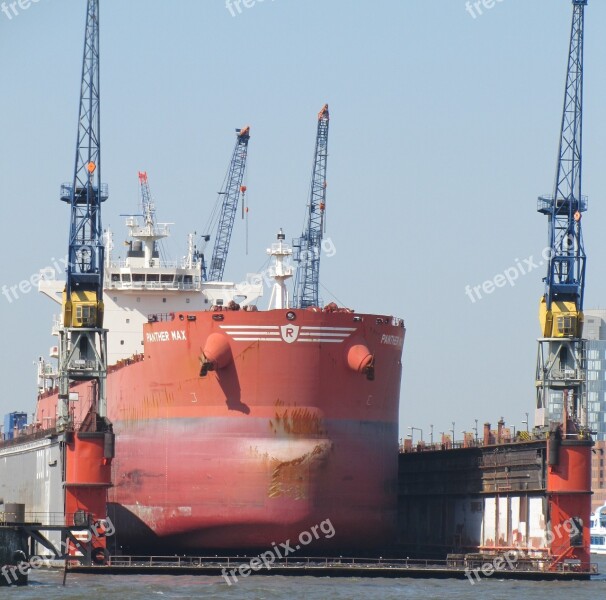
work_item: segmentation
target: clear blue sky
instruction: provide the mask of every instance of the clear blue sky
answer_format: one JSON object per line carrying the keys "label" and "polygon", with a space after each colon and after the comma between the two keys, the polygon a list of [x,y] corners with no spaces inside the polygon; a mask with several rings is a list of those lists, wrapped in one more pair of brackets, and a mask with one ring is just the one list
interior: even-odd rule
{"label": "clear blue sky", "polygon": [[[411,425],[428,430],[470,430],[475,420],[496,422],[500,416],[519,427],[526,411],[533,414],[538,301],[542,291],[542,267],[472,304],[464,287],[478,285],[533,255],[537,261],[546,241],[547,220],[536,212],[536,196],[552,191],[571,13],[571,0],[504,0],[474,19],[461,0],[260,0],[233,18],[222,0],[101,0],[103,178],[110,186],[110,199],[104,207],[104,223],[114,229],[118,246],[124,233],[120,214],[134,210],[138,194],[137,170],[147,169],[161,220],[176,222],[170,250],[182,256],[189,229],[203,230],[227,166],[236,127],[251,124],[248,182],[250,208],[249,253],[245,254],[243,225],[238,221],[226,277],[236,280],[264,264],[266,247],[281,226],[289,238],[300,233],[311,170],[316,114],[325,101],[331,108],[327,199],[328,232],[338,252],[322,263],[323,299],[335,297],[356,310],[400,315],[407,323],[401,405],[401,431]],[[1,91],[0,167],[1,262],[0,285],[16,285],[66,253],[69,213],[59,198],[59,185],[72,177],[85,6],[85,0],[40,0],[10,19],[0,11]],[[606,306],[606,279],[603,275],[605,203],[606,56],[603,43],[606,2],[590,0],[587,10],[584,192],[591,198],[584,225],[588,262],[586,306]],[[10,303],[0,295],[1,377],[0,412],[34,407],[36,358],[51,347],[51,318],[58,308],[33,291]]]}

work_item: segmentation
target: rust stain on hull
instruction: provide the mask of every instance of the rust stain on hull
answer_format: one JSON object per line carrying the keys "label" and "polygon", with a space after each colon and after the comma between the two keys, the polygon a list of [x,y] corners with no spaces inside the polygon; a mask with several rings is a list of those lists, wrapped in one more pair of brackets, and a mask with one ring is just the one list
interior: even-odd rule
{"label": "rust stain on hull", "polygon": [[302,500],[309,497],[310,475],[310,471],[314,463],[324,459],[330,450],[331,444],[327,442],[317,445],[309,452],[298,458],[288,461],[279,461],[275,459],[272,460],[272,477],[268,494],[270,498],[287,497],[291,497],[297,500]]}

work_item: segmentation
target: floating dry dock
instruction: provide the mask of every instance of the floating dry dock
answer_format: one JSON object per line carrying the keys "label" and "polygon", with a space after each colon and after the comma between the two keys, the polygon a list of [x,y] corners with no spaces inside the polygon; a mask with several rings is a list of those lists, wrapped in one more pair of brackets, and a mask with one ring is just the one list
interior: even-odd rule
{"label": "floating dry dock", "polygon": [[512,440],[501,419],[497,431],[490,431],[490,424],[486,423],[483,438],[470,440],[463,447],[453,448],[437,445],[430,447],[405,447],[399,456],[398,529],[398,555],[442,559],[454,555],[480,558],[484,563],[493,561],[496,556],[509,552],[545,571],[575,570],[590,573],[589,534],[591,495],[591,451],[593,443],[589,435],[578,434],[568,435],[559,428],[546,432],[525,433],[527,440]]}
{"label": "floating dry dock", "polygon": [[105,566],[88,566],[77,565],[68,567],[69,572],[76,573],[118,575],[183,575],[222,576],[227,582],[235,583],[241,578],[251,575],[276,575],[289,576],[391,578],[441,578],[468,579],[474,582],[490,576],[500,579],[555,580],[586,580],[597,573],[597,565],[591,564],[588,570],[581,570],[562,563],[553,571],[545,571],[539,561],[506,559],[485,562],[485,558],[463,557],[452,557],[445,561],[429,560],[307,557],[288,558],[271,562],[268,569],[258,557],[145,557],[124,556],[112,558]]}

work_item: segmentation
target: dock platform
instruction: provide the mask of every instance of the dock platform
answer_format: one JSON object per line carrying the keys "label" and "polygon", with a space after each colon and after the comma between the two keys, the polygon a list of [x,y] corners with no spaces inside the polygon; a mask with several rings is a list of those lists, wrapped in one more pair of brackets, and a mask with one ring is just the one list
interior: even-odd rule
{"label": "dock platform", "polygon": [[434,560],[347,558],[301,557],[281,559],[243,556],[239,557],[118,556],[110,558],[107,564],[98,566],[68,565],[67,572],[84,574],[131,575],[185,575],[220,576],[231,582],[252,575],[276,575],[287,576],[393,578],[439,578],[468,579],[474,583],[486,578],[529,580],[587,580],[598,572],[596,563],[584,566],[556,565],[553,569],[545,568],[544,563],[530,560],[517,561],[511,568],[504,559],[495,558],[490,562],[442,561]]}

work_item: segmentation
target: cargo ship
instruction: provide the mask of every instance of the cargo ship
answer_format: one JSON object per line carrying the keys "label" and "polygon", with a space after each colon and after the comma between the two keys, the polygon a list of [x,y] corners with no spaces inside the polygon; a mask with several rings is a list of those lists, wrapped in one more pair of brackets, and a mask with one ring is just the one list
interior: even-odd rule
{"label": "cargo ship", "polygon": [[[398,414],[404,322],[386,315],[361,314],[331,305],[324,308],[289,309],[285,281],[292,271],[288,263],[291,252],[281,232],[269,251],[274,264],[265,274],[276,286],[270,310],[256,309],[264,288],[262,282],[205,282],[201,276],[202,261],[190,241],[188,254],[180,264],[160,260],[157,242],[171,233],[164,224],[138,225],[136,217],[128,217],[129,241],[125,260],[113,260],[109,250],[105,259],[105,325],[108,330],[107,414],[116,437],[108,511],[116,529],[115,543],[130,551],[146,551],[156,545],[166,551],[259,549],[296,536],[306,528],[330,518],[337,533],[332,540],[319,540],[314,552],[382,548],[396,529]],[[38,370],[39,395],[33,425],[21,426],[19,436],[0,452],[3,461],[2,494],[12,501],[23,501],[31,513],[62,512],[60,481],[48,466],[61,457],[38,449],[56,431],[58,403],[57,370],[51,360],[40,359]],[[90,381],[70,387],[70,421],[79,429],[92,411]],[[60,303],[65,284],[47,274],[40,284],[41,291]],[[38,454],[38,472],[22,468]],[[106,232],[106,248],[111,249],[111,234]],[[54,331],[58,334],[62,325],[57,319]],[[41,441],[27,441],[30,436],[43,437]]]}

